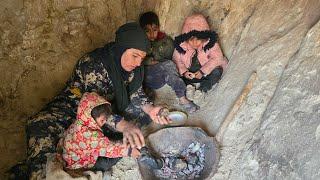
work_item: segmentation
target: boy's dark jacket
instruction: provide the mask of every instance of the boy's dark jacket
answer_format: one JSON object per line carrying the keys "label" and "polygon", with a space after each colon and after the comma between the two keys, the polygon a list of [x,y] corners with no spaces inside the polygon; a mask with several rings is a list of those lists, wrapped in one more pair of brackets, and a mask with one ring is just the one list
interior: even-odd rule
{"label": "boy's dark jacket", "polygon": [[162,32],[159,32],[156,40],[155,41],[151,41],[151,48],[148,50],[147,57],[144,63],[146,64],[144,65],[150,65],[152,64],[152,60],[155,60],[161,62],[169,60],[172,60],[172,56],[174,49],[173,39],[169,36]]}

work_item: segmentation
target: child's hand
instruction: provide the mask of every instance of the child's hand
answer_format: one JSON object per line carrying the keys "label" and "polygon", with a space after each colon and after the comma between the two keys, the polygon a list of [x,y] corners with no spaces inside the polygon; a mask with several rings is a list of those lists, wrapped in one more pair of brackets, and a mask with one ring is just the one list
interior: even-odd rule
{"label": "child's hand", "polygon": [[193,79],[195,76],[195,74],[187,71],[187,72],[184,73],[183,76],[188,79]]}
{"label": "child's hand", "polygon": [[200,70],[196,72],[195,75],[196,80],[197,79],[201,79],[203,76],[203,75]]}

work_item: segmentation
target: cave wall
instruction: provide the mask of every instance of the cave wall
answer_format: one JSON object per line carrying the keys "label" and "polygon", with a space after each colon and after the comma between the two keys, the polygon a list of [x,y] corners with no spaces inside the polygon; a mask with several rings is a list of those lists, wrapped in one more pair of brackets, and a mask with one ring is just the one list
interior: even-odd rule
{"label": "cave wall", "polygon": [[154,8],[154,2],[141,0],[89,0],[4,0],[0,2],[0,35],[1,39],[0,50],[0,68],[2,81],[0,89],[0,174],[3,175],[4,171],[17,162],[24,159],[26,146],[24,126],[26,118],[40,110],[53,97],[61,90],[71,73],[74,65],[79,57],[81,57],[84,53],[101,46],[108,41],[113,40],[116,29],[125,22],[135,20],[141,12]]}
{"label": "cave wall", "polygon": [[[210,100],[196,117],[211,134],[215,134],[221,146],[221,159],[218,172],[212,179],[319,179],[318,171],[320,164],[317,160],[320,156],[318,151],[320,132],[319,106],[320,102],[319,48],[320,36],[319,28],[320,4],[319,0],[292,0],[270,1],[248,0],[204,0],[200,1],[188,0],[164,0],[160,1],[132,0],[113,1],[107,0],[63,0],[2,0],[0,4],[0,68],[3,80],[0,89],[0,171],[1,175],[7,168],[25,157],[25,141],[24,126],[26,118],[36,112],[56,94],[61,90],[72,71],[74,64],[82,54],[102,45],[115,37],[114,33],[117,27],[127,21],[136,19],[139,13],[145,10],[154,9],[160,16],[161,29],[173,36],[179,34],[184,17],[193,12],[201,12],[208,16],[211,27],[218,32],[221,46],[230,63],[221,81],[214,91],[206,96]],[[252,84],[244,93],[243,89],[247,83]],[[245,95],[243,100],[238,101],[239,95]],[[225,121],[225,117],[231,117],[229,121]]]}
{"label": "cave wall", "polygon": [[[219,33],[219,40],[225,55],[230,61],[227,71],[214,92],[208,94],[205,98],[210,99],[204,108],[194,117],[202,122],[205,129],[216,137],[221,146],[221,156],[218,171],[212,179],[320,179],[318,171],[320,167],[319,158],[320,154],[318,150],[320,145],[319,138],[320,73],[319,48],[320,2],[315,0],[268,1],[248,0],[220,1],[183,1],[183,3],[167,0],[157,4],[156,8],[162,17],[163,27],[173,35],[179,34],[183,17],[193,12],[201,12],[208,16],[211,27]],[[180,16],[171,19],[178,11]]]}

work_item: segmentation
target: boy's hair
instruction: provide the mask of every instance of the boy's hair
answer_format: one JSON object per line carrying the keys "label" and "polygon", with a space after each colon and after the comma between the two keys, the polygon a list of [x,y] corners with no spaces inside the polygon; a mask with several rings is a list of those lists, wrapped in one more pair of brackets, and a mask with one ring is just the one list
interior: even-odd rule
{"label": "boy's hair", "polygon": [[96,121],[96,117],[97,119],[100,115],[105,114],[107,117],[111,115],[112,112],[111,107],[109,104],[101,104],[101,105],[94,107],[91,112],[91,115]]}
{"label": "boy's hair", "polygon": [[159,20],[158,16],[155,12],[149,11],[150,12],[146,12],[140,15],[139,22],[141,27],[144,28],[147,26],[145,25],[150,25],[154,24],[158,26],[159,26]]}

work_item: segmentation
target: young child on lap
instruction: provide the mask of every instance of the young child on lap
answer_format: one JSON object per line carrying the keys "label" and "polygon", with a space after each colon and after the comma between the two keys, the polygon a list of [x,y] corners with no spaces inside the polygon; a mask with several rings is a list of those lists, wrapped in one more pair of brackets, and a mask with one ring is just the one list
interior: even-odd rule
{"label": "young child on lap", "polygon": [[107,126],[115,129],[118,122],[124,118],[112,114],[110,103],[96,93],[92,92],[93,93],[84,93],[78,107],[77,116],[76,120],[68,129],[65,133],[65,136],[60,141],[63,150],[62,157],[66,164],[66,169],[88,169],[100,171],[106,171],[119,161],[123,157],[131,156],[136,158],[141,154],[138,150],[120,142],[111,140],[103,134],[103,127]]}

